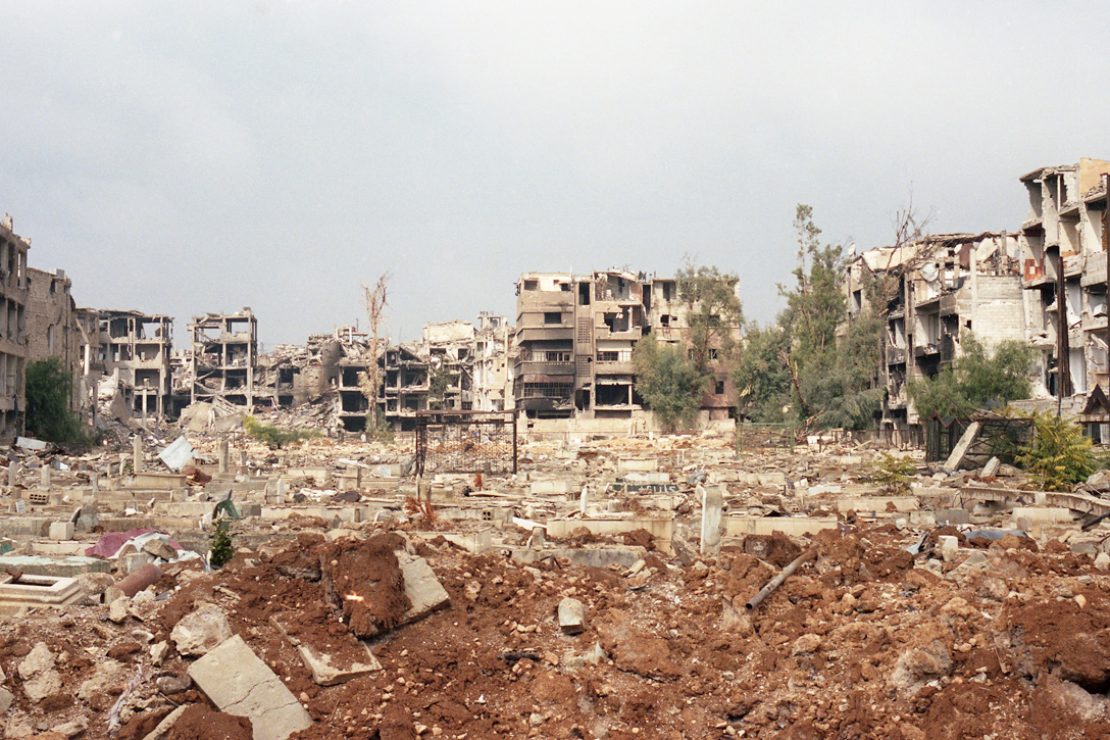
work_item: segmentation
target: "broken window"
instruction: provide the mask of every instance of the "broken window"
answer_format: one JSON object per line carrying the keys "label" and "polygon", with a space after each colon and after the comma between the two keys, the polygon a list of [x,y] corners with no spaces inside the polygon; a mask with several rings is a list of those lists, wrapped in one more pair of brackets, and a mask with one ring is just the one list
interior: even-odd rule
{"label": "broken window", "polygon": [[555,324],[562,324],[562,314],[559,312],[544,312],[544,324],[548,325]]}
{"label": "broken window", "polygon": [[725,392],[725,382],[722,380],[716,380],[715,383],[715,391],[714,391],[716,395],[723,395]]}

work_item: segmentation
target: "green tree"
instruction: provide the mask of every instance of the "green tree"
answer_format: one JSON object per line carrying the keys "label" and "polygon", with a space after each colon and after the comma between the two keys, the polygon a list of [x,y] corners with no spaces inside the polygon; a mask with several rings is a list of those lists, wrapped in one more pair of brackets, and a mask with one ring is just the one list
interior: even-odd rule
{"label": "green tree", "polygon": [[729,356],[734,348],[734,335],[738,334],[743,322],[742,305],[737,293],[739,278],[734,274],[722,272],[715,266],[697,265],[687,258],[685,266],[677,272],[676,279],[678,295],[687,308],[686,318],[689,329],[688,340],[693,361],[699,372],[706,372],[715,359],[724,359]]}
{"label": "green tree", "polygon": [[219,518],[216,523],[209,542],[209,563],[210,567],[218,569],[230,561],[234,554],[233,542],[230,532],[230,522],[224,518]]}
{"label": "green tree", "polygon": [[789,352],[789,334],[780,325],[772,325],[766,328],[752,327],[745,335],[738,363],[732,375],[739,395],[739,410],[741,415],[758,422],[782,422],[793,400],[790,375],[781,358]]}
{"label": "green tree", "polygon": [[442,362],[431,367],[429,371],[429,391],[428,396],[429,408],[434,409],[443,409],[445,406],[447,392],[451,385],[452,375],[450,369]]}
{"label": "green tree", "polygon": [[696,419],[707,376],[701,372],[680,346],[657,342],[653,334],[649,333],[637,342],[633,351],[633,361],[636,373],[635,389],[654,412],[657,420],[665,431],[674,431],[691,425]]}
{"label": "green tree", "polygon": [[1027,398],[1032,390],[1028,377],[1034,361],[1034,354],[1031,347],[1017,340],[1008,340],[999,344],[992,356],[980,342],[970,334],[962,338],[962,351],[950,367],[944,369],[931,378],[911,382],[907,388],[921,417],[929,417],[935,414],[948,418],[965,418],[978,409],[1002,407],[1011,400]]}
{"label": "green tree", "polygon": [[28,363],[26,374],[26,395],[27,399],[26,420],[27,433],[40,439],[60,444],[86,444],[89,440],[88,435],[82,427],[80,420],[69,408],[72,391],[72,377],[57,357]]}
{"label": "green tree", "polygon": [[846,300],[843,289],[846,272],[846,260],[841,246],[821,243],[821,230],[814,223],[812,206],[798,204],[794,224],[797,246],[797,264],[792,285],[779,285],[779,291],[788,304],[777,320],[784,337],[778,350],[778,359],[788,378],[796,416],[803,424],[858,429],[869,425],[880,408],[882,395],[875,378],[881,357],[882,320],[870,308],[854,316],[838,338],[838,330],[846,315]]}
{"label": "green tree", "polygon": [[1082,482],[1099,468],[1098,460],[1089,438],[1083,435],[1079,426],[1073,422],[1046,413],[1034,416],[1034,437],[1017,457],[1017,463],[1027,470],[1042,489],[1053,491],[1071,490],[1075,484]]}

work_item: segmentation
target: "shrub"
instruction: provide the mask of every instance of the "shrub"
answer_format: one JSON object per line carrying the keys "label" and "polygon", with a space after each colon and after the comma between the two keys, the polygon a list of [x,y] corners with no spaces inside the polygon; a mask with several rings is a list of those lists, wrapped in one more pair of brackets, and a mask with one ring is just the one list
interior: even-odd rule
{"label": "shrub", "polygon": [[916,466],[912,460],[887,453],[884,453],[882,458],[876,462],[871,478],[875,482],[879,484],[882,491],[889,495],[902,495],[910,492],[910,484],[912,477],[916,471]]}
{"label": "shrub", "polygon": [[1069,490],[1076,484],[1082,482],[1099,468],[1099,461],[1089,438],[1085,437],[1077,424],[1044,412],[1034,417],[1034,436],[1017,457],[1017,462],[1031,475],[1038,486],[1045,490]]}
{"label": "shrub", "polygon": [[706,383],[706,376],[700,372],[681,347],[658,343],[650,333],[636,343],[633,352],[633,361],[636,372],[635,390],[649,405],[663,429],[669,432],[692,425],[696,420]]}
{"label": "shrub", "polygon": [[59,444],[85,445],[91,442],[91,437],[82,426],[79,418],[69,408],[72,389],[72,377],[57,357],[45,360],[32,362],[27,365],[26,384],[27,407],[26,414],[26,425],[27,433],[37,438]]}
{"label": "shrub", "polygon": [[209,559],[209,565],[213,568],[220,568],[233,558],[234,550],[230,530],[230,522],[226,519],[219,519],[217,522],[210,538]]}
{"label": "shrub", "polygon": [[252,437],[274,448],[280,448],[289,443],[303,440],[316,438],[320,436],[320,432],[316,430],[297,429],[287,430],[281,429],[273,425],[260,422],[252,416],[247,416],[243,423],[244,430]]}

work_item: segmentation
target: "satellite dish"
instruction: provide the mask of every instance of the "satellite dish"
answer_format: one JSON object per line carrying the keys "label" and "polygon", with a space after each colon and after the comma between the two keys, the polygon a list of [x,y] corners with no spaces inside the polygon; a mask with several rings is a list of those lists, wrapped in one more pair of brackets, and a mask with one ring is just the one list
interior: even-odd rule
{"label": "satellite dish", "polygon": [[939,266],[934,262],[932,263],[927,263],[921,267],[921,277],[927,282],[933,282],[937,280],[939,276]]}

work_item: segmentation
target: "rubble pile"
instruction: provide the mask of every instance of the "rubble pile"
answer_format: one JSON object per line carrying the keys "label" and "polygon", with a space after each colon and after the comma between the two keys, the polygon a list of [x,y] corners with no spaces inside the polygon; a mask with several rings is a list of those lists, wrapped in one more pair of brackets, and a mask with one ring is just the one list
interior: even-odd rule
{"label": "rubble pile", "polygon": [[[374,445],[325,437],[274,450],[237,434],[188,436],[195,475],[172,471],[158,456],[176,441],[151,438],[81,457],[23,446],[9,470],[0,592],[0,706],[5,736],[154,738],[677,737],[1094,737],[1110,735],[1110,526],[1100,520],[1100,479],[1073,494],[1036,491],[1009,465],[962,471],[924,462],[919,452],[819,439],[801,447],[767,445],[737,452],[728,436],[525,442],[516,475],[434,474],[411,477],[411,444]],[[883,490],[870,480],[884,453],[907,457],[918,469],[903,491]],[[231,561],[214,570],[207,560],[217,522],[230,524]]]}

